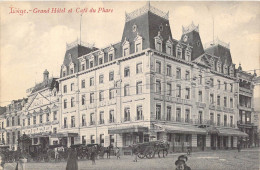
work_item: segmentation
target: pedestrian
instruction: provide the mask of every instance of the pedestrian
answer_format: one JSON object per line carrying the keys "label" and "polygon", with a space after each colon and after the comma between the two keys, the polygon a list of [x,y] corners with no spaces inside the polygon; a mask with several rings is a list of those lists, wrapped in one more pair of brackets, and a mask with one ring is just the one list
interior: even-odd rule
{"label": "pedestrian", "polygon": [[175,162],[176,168],[176,170],[191,170],[191,168],[185,163],[189,160],[188,159],[186,155],[183,155],[179,156],[177,161]]}
{"label": "pedestrian", "polygon": [[92,165],[93,165],[97,164],[95,162],[96,155],[95,152],[95,149],[91,148],[91,156],[90,156],[92,161]]}
{"label": "pedestrian", "polygon": [[132,145],[132,152],[134,157],[133,162],[137,162],[138,148],[138,146]]}
{"label": "pedestrian", "polygon": [[120,151],[118,147],[116,149],[116,153],[117,159],[120,159]]}
{"label": "pedestrian", "polygon": [[59,154],[57,146],[54,150],[55,156],[55,160],[56,162],[59,158]]}
{"label": "pedestrian", "polygon": [[71,148],[69,152],[69,156],[67,162],[66,170],[78,170],[77,154],[76,150],[73,148]]}
{"label": "pedestrian", "polygon": [[237,147],[239,153],[241,149],[241,145],[240,142],[237,142]]}

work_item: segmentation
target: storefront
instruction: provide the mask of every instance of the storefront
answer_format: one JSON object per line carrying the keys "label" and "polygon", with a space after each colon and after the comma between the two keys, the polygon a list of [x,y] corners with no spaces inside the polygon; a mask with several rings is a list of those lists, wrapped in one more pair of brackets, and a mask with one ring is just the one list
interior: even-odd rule
{"label": "storefront", "polygon": [[61,133],[51,134],[52,139],[53,138],[55,138],[59,141],[56,142],[55,140],[55,144],[59,144],[63,146],[70,147],[72,145],[76,144],[80,144],[81,140],[80,142],[80,135],[79,137],[78,133],[73,133],[63,132],[65,133]]}

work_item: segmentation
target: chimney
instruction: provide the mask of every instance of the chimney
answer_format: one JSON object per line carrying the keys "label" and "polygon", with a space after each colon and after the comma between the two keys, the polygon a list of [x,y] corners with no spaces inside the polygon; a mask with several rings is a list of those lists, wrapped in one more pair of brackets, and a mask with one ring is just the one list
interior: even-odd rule
{"label": "chimney", "polygon": [[46,68],[43,74],[43,81],[47,81],[49,78],[49,72],[47,70]]}

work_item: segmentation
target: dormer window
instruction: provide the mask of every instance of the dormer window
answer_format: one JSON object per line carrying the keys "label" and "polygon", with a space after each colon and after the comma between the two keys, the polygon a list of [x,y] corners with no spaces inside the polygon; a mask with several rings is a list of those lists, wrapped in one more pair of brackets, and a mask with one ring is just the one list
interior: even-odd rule
{"label": "dormer window", "polygon": [[128,56],[129,54],[130,49],[130,45],[129,41],[127,41],[126,37],[122,45],[123,47],[123,56]]}
{"label": "dormer window", "polygon": [[170,36],[169,37],[169,38],[167,42],[166,43],[166,53],[170,55],[172,55],[172,49],[173,43]]}
{"label": "dormer window", "polygon": [[99,65],[103,64],[103,57],[99,57]]}
{"label": "dormer window", "polygon": [[230,76],[234,76],[234,72],[232,64],[229,68],[229,74]]}
{"label": "dormer window", "polygon": [[94,67],[94,61],[92,61],[94,60],[90,61],[89,67],[92,68]]}
{"label": "dormer window", "polygon": [[72,74],[74,73],[74,63],[70,63],[70,64],[69,68],[70,66],[69,73]]}
{"label": "dormer window", "polygon": [[185,60],[187,61],[191,61],[191,51],[190,47],[187,47],[185,51]]}
{"label": "dormer window", "polygon": [[210,61],[211,65],[211,69],[214,70],[215,70],[215,62],[213,58],[212,57]]}
{"label": "dormer window", "polygon": [[67,70],[65,65],[62,65],[62,77],[65,77],[66,76],[66,72]]}
{"label": "dormer window", "polygon": [[217,70],[218,72],[222,72],[221,63],[222,62],[218,61],[217,66]]}
{"label": "dormer window", "polygon": [[138,52],[142,51],[142,39],[143,39],[138,33],[137,31],[137,35],[135,39],[134,38],[135,44],[135,52]]}
{"label": "dormer window", "polygon": [[66,75],[66,72],[64,70],[63,72],[63,77],[67,76]]}
{"label": "dormer window", "polygon": [[224,73],[224,74],[228,74],[227,65],[224,65],[224,71],[223,69]]}
{"label": "dormer window", "polygon": [[114,56],[115,49],[114,48],[111,44],[108,50],[108,60],[109,62],[113,60]]}
{"label": "dormer window", "polygon": [[85,63],[82,63],[81,66],[81,71],[85,70]]}
{"label": "dormer window", "polygon": [[162,42],[163,40],[160,34],[160,31],[159,31],[157,36],[155,38],[155,49],[160,52],[162,52]]}
{"label": "dormer window", "polygon": [[182,47],[179,43],[176,47],[176,57],[182,59]]}

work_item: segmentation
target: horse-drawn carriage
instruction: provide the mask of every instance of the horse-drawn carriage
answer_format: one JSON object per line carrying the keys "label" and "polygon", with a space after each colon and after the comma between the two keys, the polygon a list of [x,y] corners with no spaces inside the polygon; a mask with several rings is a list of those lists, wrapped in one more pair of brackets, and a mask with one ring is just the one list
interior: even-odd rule
{"label": "horse-drawn carriage", "polygon": [[168,142],[160,141],[150,141],[152,142],[148,142],[132,145],[132,146],[136,151],[137,156],[141,159],[146,158],[150,159],[154,157],[155,157],[156,152],[158,155],[159,158],[160,156],[160,152],[163,152],[163,157],[165,157],[164,152],[166,152],[166,156],[167,156],[169,148],[169,144]]}

